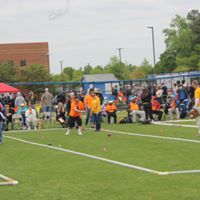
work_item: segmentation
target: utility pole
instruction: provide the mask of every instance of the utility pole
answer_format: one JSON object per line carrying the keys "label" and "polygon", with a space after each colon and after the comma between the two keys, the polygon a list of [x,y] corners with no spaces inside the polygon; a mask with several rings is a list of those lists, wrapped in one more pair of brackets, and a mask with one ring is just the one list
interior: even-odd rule
{"label": "utility pole", "polygon": [[122,63],[122,59],[121,50],[122,52],[123,48],[117,48],[117,49],[119,52],[119,59],[120,63]]}

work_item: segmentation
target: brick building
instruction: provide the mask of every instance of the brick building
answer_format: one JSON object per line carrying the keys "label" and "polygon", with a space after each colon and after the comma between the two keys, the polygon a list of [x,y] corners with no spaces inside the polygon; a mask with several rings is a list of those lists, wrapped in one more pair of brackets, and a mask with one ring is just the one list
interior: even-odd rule
{"label": "brick building", "polygon": [[16,67],[16,71],[20,72],[21,70],[22,72],[25,67],[32,65],[33,64],[40,64],[43,66],[50,72],[49,59],[49,50],[48,43],[46,42],[41,42],[39,43],[22,43],[4,44],[0,44],[0,63],[8,63],[12,64]]}

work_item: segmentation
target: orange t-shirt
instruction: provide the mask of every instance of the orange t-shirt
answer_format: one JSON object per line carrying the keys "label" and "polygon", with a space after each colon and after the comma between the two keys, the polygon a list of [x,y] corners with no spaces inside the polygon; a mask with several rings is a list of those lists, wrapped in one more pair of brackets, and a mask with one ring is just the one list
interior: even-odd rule
{"label": "orange t-shirt", "polygon": [[85,100],[84,98],[84,103],[87,108],[91,108],[92,106],[92,96],[90,95],[86,95]]}
{"label": "orange t-shirt", "polygon": [[81,113],[76,111],[76,109],[79,110],[84,110],[84,104],[80,101],[76,102],[74,99],[71,103],[71,107],[70,111],[69,116],[73,117],[77,117],[81,116]]}
{"label": "orange t-shirt", "polygon": [[116,109],[117,110],[116,106],[114,104],[110,105],[108,104],[106,107],[106,111],[111,112],[109,113],[113,113]]}
{"label": "orange t-shirt", "polygon": [[175,110],[176,106],[176,104],[175,100],[172,100],[170,105],[171,107],[171,109]]}
{"label": "orange t-shirt", "polygon": [[131,102],[130,105],[130,110],[132,110],[130,111],[139,110],[139,107],[137,103],[135,103]]}

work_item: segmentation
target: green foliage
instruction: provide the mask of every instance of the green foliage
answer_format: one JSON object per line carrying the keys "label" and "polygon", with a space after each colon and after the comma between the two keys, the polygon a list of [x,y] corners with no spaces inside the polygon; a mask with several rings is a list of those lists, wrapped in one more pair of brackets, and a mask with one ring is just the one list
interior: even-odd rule
{"label": "green foliage", "polygon": [[73,74],[73,79],[71,80],[79,82],[82,80],[84,74],[83,73],[81,69],[77,70],[75,70]]}
{"label": "green foliage", "polygon": [[50,76],[48,70],[41,65],[39,65],[35,64],[37,65],[32,65],[27,67],[22,71],[20,76],[20,80],[26,82],[46,82],[50,81]]}
{"label": "green foliage", "polygon": [[63,73],[61,74],[52,75],[51,81],[52,80],[54,82],[65,82],[69,81],[69,76],[67,74]]}
{"label": "green foliage", "polygon": [[106,69],[105,71],[104,68],[100,66],[97,66],[93,68],[92,69],[90,72],[90,74],[103,74],[107,73]]}
{"label": "green foliage", "polygon": [[84,66],[83,70],[83,74],[90,74],[93,68],[92,67],[89,63],[88,65]]}
{"label": "green foliage", "polygon": [[63,71],[64,75],[65,73],[69,78],[69,80],[72,80],[73,79],[73,75],[75,70],[71,67],[65,67]]}
{"label": "green foliage", "polygon": [[146,57],[141,64],[141,66],[137,67],[136,68],[132,73],[132,77],[130,78],[135,79],[137,79],[146,78],[147,76],[148,75],[154,72],[153,71],[152,65],[149,65],[151,64],[147,61]]}
{"label": "green foliage", "polygon": [[170,72],[174,71],[178,72],[182,71],[187,71],[198,70],[200,59],[200,12],[197,10],[193,10],[188,13],[187,17],[183,17],[178,15],[172,20],[168,28],[164,29],[163,34],[164,32],[166,46],[166,50],[161,54],[160,59],[156,66],[156,72]]}
{"label": "green foliage", "polygon": [[110,61],[104,68],[105,71],[106,69],[106,72],[112,73],[120,80],[126,80],[130,79],[130,75],[133,69],[130,65],[124,63],[120,63],[119,59],[115,56],[113,57],[111,57]]}
{"label": "green foliage", "polygon": [[15,80],[15,69],[14,65],[8,62],[6,63],[4,63],[0,65],[0,72],[1,70],[0,77],[0,82],[14,82]]}

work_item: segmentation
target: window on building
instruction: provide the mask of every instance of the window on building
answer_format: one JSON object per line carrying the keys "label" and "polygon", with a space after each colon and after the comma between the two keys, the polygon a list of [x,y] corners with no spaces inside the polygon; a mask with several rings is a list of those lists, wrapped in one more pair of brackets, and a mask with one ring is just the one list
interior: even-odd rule
{"label": "window on building", "polygon": [[25,60],[20,60],[20,65],[21,67],[26,66],[27,66],[27,61]]}

